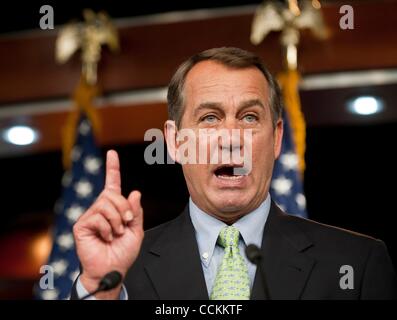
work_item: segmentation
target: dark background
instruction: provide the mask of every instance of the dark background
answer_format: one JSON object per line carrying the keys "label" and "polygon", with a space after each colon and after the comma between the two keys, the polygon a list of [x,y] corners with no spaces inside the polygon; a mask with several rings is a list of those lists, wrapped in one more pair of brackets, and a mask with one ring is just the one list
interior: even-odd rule
{"label": "dark background", "polygon": [[77,20],[81,17],[82,9],[91,7],[94,11],[105,10],[112,18],[140,16],[173,11],[180,11],[210,8],[223,8],[235,6],[250,5],[256,5],[262,2],[257,0],[215,0],[169,1],[155,0],[145,1],[101,0],[97,1],[93,0],[71,1],[55,1],[51,0],[47,1],[34,0],[30,1],[7,1],[2,4],[2,19],[0,19],[0,29],[2,33],[12,32],[29,29],[33,29],[38,27],[38,22],[42,16],[39,12],[41,5],[51,5],[54,10],[54,16],[55,24],[65,24],[73,19]]}

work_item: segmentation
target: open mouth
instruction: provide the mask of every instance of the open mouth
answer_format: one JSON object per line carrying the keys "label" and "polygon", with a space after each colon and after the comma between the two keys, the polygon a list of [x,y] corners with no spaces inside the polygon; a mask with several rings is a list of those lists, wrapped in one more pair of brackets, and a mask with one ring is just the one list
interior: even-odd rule
{"label": "open mouth", "polygon": [[246,174],[243,166],[235,165],[224,165],[215,169],[214,174],[215,174],[217,178],[235,180],[243,178]]}

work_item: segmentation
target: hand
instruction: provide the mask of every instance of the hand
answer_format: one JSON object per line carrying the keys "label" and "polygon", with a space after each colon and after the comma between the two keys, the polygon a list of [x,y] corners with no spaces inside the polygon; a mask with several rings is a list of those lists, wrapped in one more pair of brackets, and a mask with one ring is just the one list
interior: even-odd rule
{"label": "hand", "polygon": [[[140,203],[141,195],[138,191],[131,192],[127,199],[121,195],[121,181],[119,160],[117,152],[111,150],[107,152],[106,167],[106,177],[105,188],[92,205],[80,218],[75,224],[73,229],[78,256],[82,265],[83,271],[80,278],[84,287],[90,292],[96,289],[102,277],[107,273],[114,270],[119,271],[124,277],[127,271],[134,262],[138,256],[144,235],[143,226],[143,210]],[[98,294],[97,298],[118,298],[121,286],[111,291]]]}

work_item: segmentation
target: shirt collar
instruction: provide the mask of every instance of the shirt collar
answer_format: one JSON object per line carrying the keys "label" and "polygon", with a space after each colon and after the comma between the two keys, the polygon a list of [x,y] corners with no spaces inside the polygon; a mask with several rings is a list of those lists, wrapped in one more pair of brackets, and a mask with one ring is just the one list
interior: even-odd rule
{"label": "shirt collar", "polygon": [[253,244],[260,248],[262,245],[263,232],[266,221],[270,210],[271,200],[270,193],[266,198],[259,207],[250,213],[242,217],[233,224],[239,231],[244,241],[245,245]]}
{"label": "shirt collar", "polygon": [[211,260],[218,236],[221,229],[227,225],[223,222],[206,213],[196,206],[190,197],[189,202],[189,211],[190,215],[196,234],[196,239],[197,241],[201,259],[207,267]]}
{"label": "shirt collar", "polygon": [[[196,233],[196,237],[201,258],[201,259],[206,266],[210,263],[216,243],[220,231],[226,224],[201,210],[190,198],[189,201],[189,212]],[[266,222],[270,209],[271,200],[269,194],[258,208],[236,221],[233,225],[239,230],[245,244],[254,244],[259,247],[261,247],[264,226]]]}

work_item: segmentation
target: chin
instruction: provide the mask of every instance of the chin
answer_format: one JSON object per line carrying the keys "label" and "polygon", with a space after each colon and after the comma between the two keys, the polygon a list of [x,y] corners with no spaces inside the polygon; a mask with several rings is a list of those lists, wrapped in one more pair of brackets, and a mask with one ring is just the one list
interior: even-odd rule
{"label": "chin", "polygon": [[242,194],[235,192],[227,196],[223,194],[220,200],[216,201],[218,209],[220,212],[229,213],[234,213],[246,211],[248,206],[249,206],[249,201],[245,200]]}

